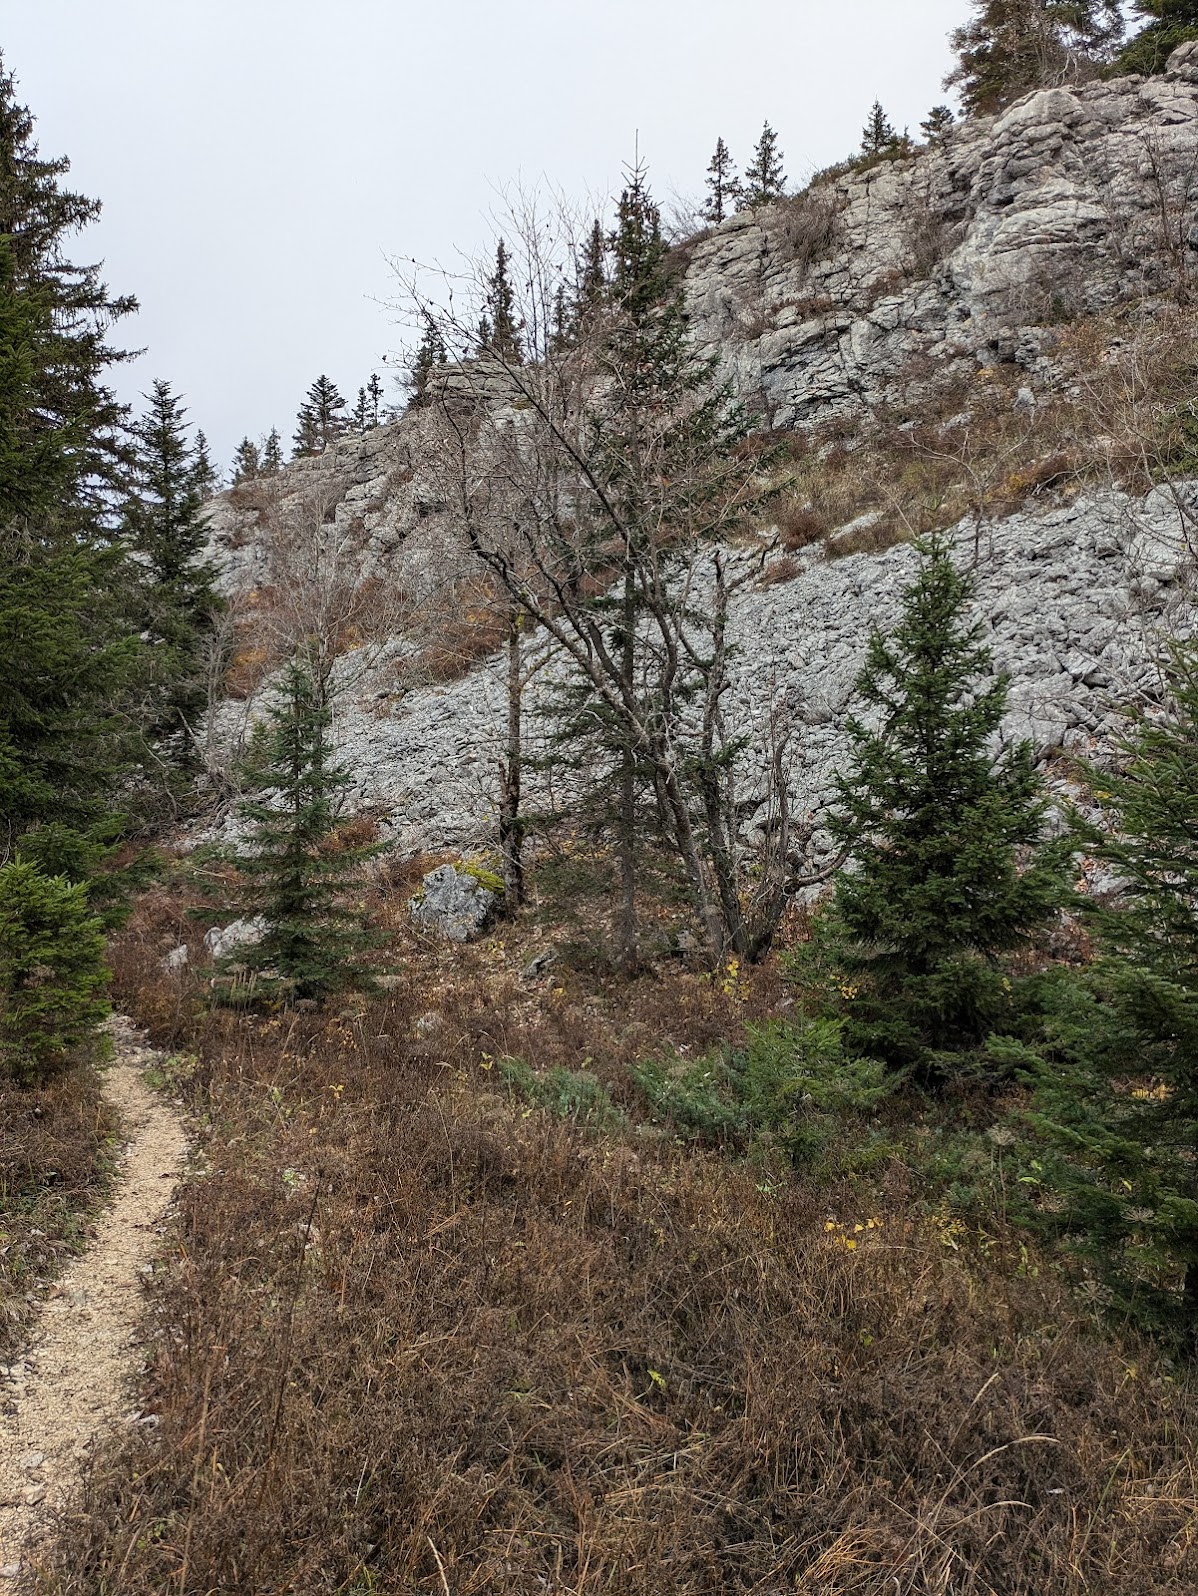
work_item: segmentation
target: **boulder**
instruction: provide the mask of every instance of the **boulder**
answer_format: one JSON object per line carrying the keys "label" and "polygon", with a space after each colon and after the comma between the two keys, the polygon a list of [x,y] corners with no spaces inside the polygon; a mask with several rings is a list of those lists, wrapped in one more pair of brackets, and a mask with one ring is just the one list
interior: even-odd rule
{"label": "boulder", "polygon": [[241,946],[252,945],[262,940],[267,928],[265,918],[259,917],[238,919],[223,928],[213,927],[205,934],[204,941],[214,960],[220,960]]}
{"label": "boulder", "polygon": [[411,899],[409,905],[412,918],[420,928],[440,935],[453,942],[466,942],[481,934],[489,922],[496,904],[496,896],[468,872],[460,872],[450,863],[435,869],[424,877],[421,894]]}

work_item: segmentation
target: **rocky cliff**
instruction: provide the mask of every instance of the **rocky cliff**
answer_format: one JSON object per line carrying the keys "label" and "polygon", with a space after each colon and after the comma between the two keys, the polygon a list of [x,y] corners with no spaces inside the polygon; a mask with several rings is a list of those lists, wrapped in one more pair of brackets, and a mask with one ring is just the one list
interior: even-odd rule
{"label": "rocky cliff", "polygon": [[[962,416],[943,414],[942,396],[999,369],[1001,404],[1026,416],[1015,448],[1032,453],[1055,398],[1067,399],[1072,472],[1026,474],[1039,495],[1022,506],[984,488],[954,533],[961,558],[976,569],[978,613],[1013,684],[1007,732],[1031,737],[1044,761],[1063,750],[1102,751],[1118,704],[1153,690],[1160,632],[1190,626],[1189,580],[1198,498],[1181,471],[1140,458],[1119,477],[1109,406],[1079,420],[1077,358],[1061,360],[1062,339],[1099,327],[1085,354],[1096,369],[1118,362],[1120,349],[1184,309],[1198,241],[1198,44],[1177,51],[1166,75],[1033,94],[998,117],[963,123],[939,147],[826,177],[801,196],[764,212],[741,214],[679,249],[694,332],[774,426],[806,432],[817,463],[834,447],[868,457],[879,416],[908,431],[935,415],[955,440]],[[492,829],[504,686],[483,625],[467,626],[458,661],[412,669],[473,620],[479,575],[452,536],[429,451],[432,412],[415,410],[399,421],[225,496],[212,508],[212,538],[240,619],[242,656],[256,662],[217,721],[226,742],[247,713],[271,656],[258,644],[295,583],[297,551],[332,550],[345,683],[335,727],[363,804],[385,815],[405,849],[484,845]],[[907,543],[838,557],[847,545],[834,526],[820,544],[776,556],[734,613],[738,692],[745,706],[784,702],[794,726],[791,792],[816,864],[830,846],[819,821],[845,748],[842,724],[870,624],[892,619],[914,558]],[[748,827],[765,759],[745,776]]]}

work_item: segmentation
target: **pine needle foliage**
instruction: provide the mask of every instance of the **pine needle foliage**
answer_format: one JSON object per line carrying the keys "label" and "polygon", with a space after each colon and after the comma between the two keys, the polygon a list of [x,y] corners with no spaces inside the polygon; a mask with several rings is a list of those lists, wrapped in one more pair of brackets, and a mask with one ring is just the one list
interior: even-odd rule
{"label": "pine needle foliage", "polygon": [[372,978],[363,958],[380,939],[364,927],[362,913],[345,902],[360,891],[360,866],[378,846],[342,848],[332,845],[348,776],[333,760],[328,734],[329,714],[324,695],[304,664],[293,662],[287,669],[253,748],[247,772],[257,792],[238,808],[248,827],[248,844],[235,861],[247,883],[242,906],[262,919],[266,928],[260,943],[237,949],[236,962],[251,974],[234,982],[232,994],[241,1001],[253,995],[270,1001],[320,1000],[345,989],[371,989]]}
{"label": "pine needle foliage", "polygon": [[778,136],[767,120],[749,165],[745,170],[739,208],[754,209],[777,201],[784,197],[786,184],[782,153],[778,147]]}
{"label": "pine needle foliage", "polygon": [[1167,663],[1168,709],[1162,714],[1137,713],[1122,744],[1122,767],[1116,774],[1089,771],[1093,796],[1103,816],[1103,825],[1079,825],[1077,841],[1109,865],[1123,884],[1117,905],[1090,911],[1103,953],[1092,972],[1063,991],[1053,1012],[1047,1065],[1039,1071],[1035,1122],[1056,1151],[1045,1181],[1057,1198],[1049,1207],[1053,1227],[1070,1236],[1098,1272],[1115,1308],[1182,1342],[1191,1355],[1198,1351],[1198,964],[1198,646],[1174,644]]}
{"label": "pine needle foliage", "polygon": [[1117,57],[1111,69],[1112,75],[1135,73],[1151,75],[1163,72],[1173,51],[1181,44],[1198,38],[1198,0],[1134,0],[1133,13],[1144,20],[1145,24],[1129,41]]}
{"label": "pine needle foliage", "polygon": [[927,1075],[953,1067],[938,1055],[976,1047],[1008,1016],[1010,984],[999,957],[1026,944],[1051,919],[1066,895],[1066,856],[1060,844],[1044,844],[1046,801],[1028,743],[993,750],[1007,703],[1007,678],[994,674],[980,626],[967,619],[972,584],[957,568],[945,543],[934,540],[919,546],[919,570],[905,596],[902,616],[891,636],[874,630],[856,690],[867,712],[848,721],[854,764],[838,781],[839,807],[829,825],[850,856],[852,866],[838,875],[833,916],[844,942],[841,955],[853,1045],[898,1067],[917,1065]]}
{"label": "pine needle foliage", "polygon": [[110,1009],[104,995],[108,980],[102,923],[89,908],[86,886],[43,875],[32,863],[17,861],[0,867],[0,1066],[24,1085],[42,1081],[67,1062],[72,1052],[92,1038]]}

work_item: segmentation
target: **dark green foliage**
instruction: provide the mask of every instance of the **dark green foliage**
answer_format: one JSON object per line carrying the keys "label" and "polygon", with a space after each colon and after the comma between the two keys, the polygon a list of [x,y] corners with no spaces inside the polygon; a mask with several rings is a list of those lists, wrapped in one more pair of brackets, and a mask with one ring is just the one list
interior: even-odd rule
{"label": "dark green foliage", "polygon": [[0,867],[0,1067],[25,1084],[40,1081],[67,1062],[72,1051],[88,1041],[111,1010],[103,995],[107,984],[102,924],[89,907],[85,886],[42,875],[31,862],[13,862]]}
{"label": "dark green foliage", "polygon": [[921,129],[930,144],[941,144],[948,132],[955,124],[955,114],[950,106],[938,105],[931,110],[926,118],[921,124]]}
{"label": "dark green foliage", "polygon": [[959,85],[965,111],[977,114],[992,114],[1033,90],[1095,75],[1122,34],[1123,20],[1119,0],[974,0],[975,17],[950,35],[950,43],[959,56],[959,64],[946,81],[946,86]]}
{"label": "dark green foliage", "polygon": [[862,134],[862,153],[868,159],[898,153],[902,150],[904,141],[899,137],[879,101],[875,101]]}
{"label": "dark green foliage", "polygon": [[233,487],[256,479],[263,474],[263,462],[259,446],[247,436],[239,444],[234,456],[231,469],[231,479]]}
{"label": "dark green foliage", "polygon": [[220,475],[212,461],[206,435],[202,429],[197,429],[193,447],[195,478],[196,486],[203,500],[207,500],[220,491],[221,483]]}
{"label": "dark green foliage", "polygon": [[479,352],[492,355],[503,361],[518,364],[523,360],[523,350],[514,290],[510,278],[510,259],[505,241],[501,237],[497,245],[494,269],[486,284],[483,319],[480,325]]}
{"label": "dark green foliage", "polygon": [[126,631],[112,594],[119,584],[120,558],[113,550],[80,550],[49,554],[12,537],[0,538],[0,851],[30,826],[57,820],[86,829],[108,810],[117,779],[138,760],[142,741],[124,706],[138,670],[140,644]]}
{"label": "dark green foliage", "polygon": [[268,477],[275,476],[283,469],[283,459],[281,438],[277,428],[272,428],[266,439],[262,449],[258,474]]}
{"label": "dark green foliage", "polygon": [[738,207],[743,191],[742,185],[735,171],[735,165],[725,142],[721,136],[707,170],[706,185],[707,194],[702,213],[704,219],[713,224],[719,224]]}
{"label": "dark green foliage", "polygon": [[264,919],[267,931],[259,944],[237,950],[236,963],[252,972],[252,979],[238,978],[231,994],[241,1001],[256,996],[272,1000],[319,999],[348,988],[369,988],[373,981],[361,958],[379,939],[364,928],[361,913],[345,905],[344,897],[360,890],[359,865],[378,848],[343,848],[332,845],[348,775],[333,763],[328,738],[329,715],[322,693],[305,667],[295,662],[287,670],[253,748],[247,772],[259,794],[240,805],[239,814],[248,824],[248,846],[235,860],[246,881],[243,909]]}
{"label": "dark green foliage", "polygon": [[[111,325],[137,308],[133,298],[112,298],[100,278],[98,266],[76,266],[65,256],[65,241],[99,216],[100,203],[59,187],[70,166],[66,158],[46,159],[40,155],[30,114],[15,98],[15,81],[0,59],[0,332],[0,364],[11,361],[9,376],[16,375],[16,387],[0,386],[0,473],[12,467],[11,440],[21,440],[27,476],[54,488],[55,520],[75,533],[91,526],[110,504],[111,490],[122,481],[124,410],[101,378],[109,364],[129,357],[107,344]],[[44,491],[22,511],[47,508]],[[8,513],[0,501],[0,521]]]}
{"label": "dark green foliage", "polygon": [[362,435],[380,425],[382,418],[381,410],[383,390],[378,374],[372,374],[367,385],[360,388],[350,420],[350,430]]}
{"label": "dark green foliage", "polygon": [[149,396],[149,410],[135,425],[134,483],[123,514],[124,533],[137,558],[138,583],[135,614],[140,634],[150,645],[149,714],[147,734],[160,759],[176,769],[194,769],[198,760],[198,728],[207,706],[208,651],[222,604],[214,588],[216,568],[204,558],[207,540],[203,514],[205,483],[212,469],[186,436],[185,410],[166,382],[155,381]]}
{"label": "dark green foliage", "polygon": [[513,1093],[525,1101],[548,1110],[562,1118],[569,1118],[601,1129],[616,1130],[625,1124],[624,1116],[614,1105],[607,1090],[598,1079],[584,1068],[576,1071],[558,1065],[542,1071],[533,1070],[522,1059],[507,1057],[497,1060],[499,1073]]}
{"label": "dark green foliage", "polygon": [[1198,647],[1174,645],[1167,667],[1168,707],[1163,713],[1138,713],[1122,746],[1123,764],[1117,775],[1090,771],[1094,797],[1104,814],[1104,827],[1080,826],[1078,840],[1126,883],[1118,906],[1092,911],[1103,955],[1085,980],[1063,986],[1051,1017],[1049,1063],[1038,1074],[1036,1122],[1057,1151],[1047,1179],[1063,1205],[1050,1215],[1055,1227],[1072,1236],[1099,1269],[1117,1307],[1183,1340],[1191,1353],[1198,1351],[1198,932]]}
{"label": "dark green foliage", "polygon": [[745,171],[739,208],[754,208],[780,200],[785,194],[786,177],[783,168],[783,160],[776,133],[767,121],[754,152],[753,159]]}
{"label": "dark green foliage", "polygon": [[848,1055],[843,1021],[819,1018],[792,1023],[777,1021],[747,1026],[743,1048],[721,1048],[699,1059],[650,1060],[634,1067],[631,1074],[655,1112],[682,1129],[710,1140],[749,1139],[764,1132],[772,1133],[798,1163],[815,1158],[846,1120],[867,1112],[891,1090],[882,1063]]}
{"label": "dark green foliage", "polygon": [[608,288],[608,240],[597,217],[593,222],[580,258],[576,264],[575,310],[580,317],[603,303]]}
{"label": "dark green foliage", "polygon": [[1148,75],[1163,72],[1172,53],[1180,44],[1198,38],[1198,0],[1134,0],[1134,13],[1145,20],[1145,25],[1119,53],[1111,69],[1113,75],[1133,73]]}
{"label": "dark green foliage", "polygon": [[1060,845],[1043,845],[1046,804],[1028,744],[991,752],[1006,706],[1007,680],[992,674],[990,654],[965,616],[972,588],[940,542],[920,546],[920,569],[905,598],[902,618],[891,637],[874,631],[857,688],[868,714],[847,723],[855,754],[852,770],[838,781],[840,807],[829,823],[852,863],[837,879],[834,916],[854,1045],[895,1065],[937,1072],[947,1063],[937,1055],[976,1047],[1008,1018],[1010,985],[996,958],[1029,942],[1064,900],[1067,857]]}
{"label": "dark green foliage", "polygon": [[331,379],[322,373],[312,384],[297,415],[297,425],[293,440],[295,458],[308,457],[325,453],[344,432],[347,423],[342,413],[346,407],[346,402]]}
{"label": "dark green foliage", "polygon": [[413,407],[423,407],[429,403],[428,389],[430,376],[435,369],[445,364],[448,357],[442,333],[436,322],[430,316],[426,320],[420,343],[413,358],[409,376],[410,398],[408,403]]}

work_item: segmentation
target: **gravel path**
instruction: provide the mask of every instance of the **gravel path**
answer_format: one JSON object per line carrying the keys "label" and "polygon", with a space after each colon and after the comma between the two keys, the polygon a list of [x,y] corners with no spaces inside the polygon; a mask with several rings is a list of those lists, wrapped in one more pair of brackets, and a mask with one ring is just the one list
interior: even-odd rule
{"label": "gravel path", "polygon": [[69,1497],[94,1438],[126,1411],[126,1385],[138,1362],[134,1336],[141,1309],[141,1271],[158,1250],[160,1230],[187,1152],[186,1134],[179,1114],[144,1082],[143,1069],[158,1058],[126,1019],[112,1021],[116,1057],[103,1082],[106,1097],[119,1111],[129,1139],[111,1205],[97,1220],[93,1243],[65,1272],[39,1314],[28,1352],[0,1377],[0,1592],[20,1577],[23,1554]]}

